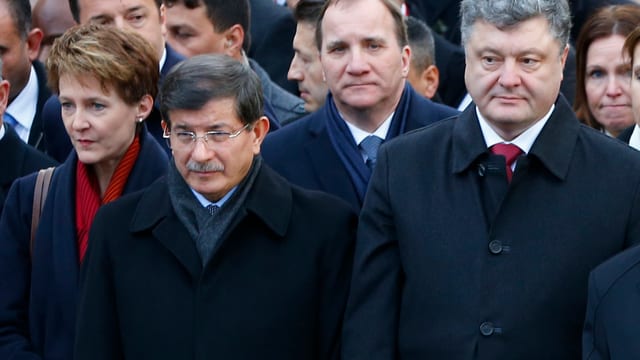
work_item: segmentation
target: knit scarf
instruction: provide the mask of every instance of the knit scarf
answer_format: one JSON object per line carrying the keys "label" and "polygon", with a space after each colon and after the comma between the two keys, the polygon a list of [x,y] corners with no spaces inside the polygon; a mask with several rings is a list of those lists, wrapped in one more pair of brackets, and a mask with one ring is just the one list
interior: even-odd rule
{"label": "knit scarf", "polygon": [[[336,107],[331,94],[329,93],[325,106],[318,110],[323,118],[327,118],[327,131],[332,144],[338,155],[344,165],[355,188],[359,199],[359,203],[362,205],[372,171],[366,165],[351,133],[347,125],[339,113]],[[411,96],[411,92],[406,87],[410,85],[405,85],[405,89],[395,110],[385,141],[404,133],[407,120]]]}
{"label": "knit scarf", "polygon": [[215,252],[224,236],[230,231],[233,224],[239,215],[240,210],[244,205],[248,194],[256,178],[262,163],[262,158],[258,154],[254,159],[250,169],[245,177],[237,186],[236,190],[233,194],[213,216],[203,207],[193,194],[191,190],[172,162],[167,175],[168,189],[170,200],[178,218],[185,227],[193,240],[201,258],[203,267],[206,265]]}
{"label": "knit scarf", "polygon": [[110,180],[103,197],[101,198],[99,185],[95,174],[90,166],[86,165],[78,160],[76,170],[76,229],[78,252],[78,261],[82,263],[88,244],[88,239],[89,231],[95,216],[100,206],[115,200],[120,197],[140,152],[140,143],[139,136],[136,136],[118,164]]}

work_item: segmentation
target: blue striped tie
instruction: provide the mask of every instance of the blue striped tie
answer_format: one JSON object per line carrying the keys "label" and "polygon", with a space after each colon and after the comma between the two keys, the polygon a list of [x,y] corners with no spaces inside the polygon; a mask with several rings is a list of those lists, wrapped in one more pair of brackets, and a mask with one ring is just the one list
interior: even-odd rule
{"label": "blue striped tie", "polygon": [[377,155],[379,147],[384,140],[379,137],[374,135],[370,135],[363,139],[359,146],[364,152],[367,158],[366,160],[366,164],[372,171],[377,161]]}
{"label": "blue striped tie", "polygon": [[15,118],[7,112],[5,112],[3,116],[3,121],[8,124],[15,129],[18,124]]}
{"label": "blue striped tie", "polygon": [[212,216],[218,211],[219,207],[219,206],[212,204],[211,204],[206,207],[206,208],[211,216]]}

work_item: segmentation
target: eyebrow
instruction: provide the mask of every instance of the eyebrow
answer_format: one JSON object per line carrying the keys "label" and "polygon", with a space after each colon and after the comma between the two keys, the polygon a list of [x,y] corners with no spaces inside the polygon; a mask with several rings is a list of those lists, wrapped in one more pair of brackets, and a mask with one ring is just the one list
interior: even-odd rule
{"label": "eyebrow", "polygon": [[113,16],[105,14],[97,14],[99,15],[95,15],[89,18],[89,22],[95,21],[108,20],[112,20],[113,18]]}
{"label": "eyebrow", "polygon": [[346,42],[342,40],[336,40],[329,42],[326,44],[326,48],[333,48],[337,46],[341,46],[346,45]]}
{"label": "eyebrow", "polygon": [[136,5],[138,6],[132,6],[134,7],[127,8],[125,12],[128,13],[134,12],[142,10],[146,10],[146,8],[145,7],[141,5]]}

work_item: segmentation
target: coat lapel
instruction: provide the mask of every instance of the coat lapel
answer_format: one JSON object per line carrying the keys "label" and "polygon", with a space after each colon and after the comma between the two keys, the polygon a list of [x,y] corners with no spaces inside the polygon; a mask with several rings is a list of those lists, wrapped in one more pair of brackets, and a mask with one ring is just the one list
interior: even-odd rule
{"label": "coat lapel", "polygon": [[179,220],[172,207],[167,191],[167,183],[166,178],[162,178],[151,185],[143,194],[137,207],[130,225],[130,231],[133,233],[150,231],[155,239],[163,246],[169,250],[177,260],[194,278],[198,277],[202,270],[202,263],[195,247],[194,241],[190,237],[187,230]]}
{"label": "coat lapel", "polygon": [[329,138],[324,120],[317,117],[310,123],[309,128],[311,140],[305,144],[305,151],[309,159],[314,173],[314,177],[318,182],[320,190],[337,195],[350,202],[358,208],[361,206],[357,194],[357,192],[344,165],[335,150]]}

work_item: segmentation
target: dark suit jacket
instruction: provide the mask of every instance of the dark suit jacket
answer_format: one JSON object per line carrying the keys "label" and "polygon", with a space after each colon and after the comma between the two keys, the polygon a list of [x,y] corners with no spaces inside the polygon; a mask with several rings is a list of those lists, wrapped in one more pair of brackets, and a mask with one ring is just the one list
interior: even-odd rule
{"label": "dark suit jacket", "polygon": [[460,44],[460,22],[459,15],[460,11],[459,0],[405,0],[409,10],[409,15],[422,19],[437,33],[443,35],[446,39],[454,44]]}
{"label": "dark suit jacket", "polygon": [[[335,149],[328,135],[326,125],[327,119],[321,116],[320,112],[315,112],[267,136],[263,145],[261,153],[266,162],[291,182],[306,188],[323,191],[336,195],[353,205],[355,209],[360,209],[361,205],[356,189],[351,181],[346,168]],[[411,103],[405,130],[408,131],[419,128],[447,117],[457,114],[455,110],[440,104],[435,103],[416,95]],[[406,88],[413,92],[412,88]]]}
{"label": "dark suit jacket", "polygon": [[251,42],[248,56],[258,62],[267,72],[273,81],[286,90],[293,94],[298,96],[298,89],[297,82],[287,80],[287,73],[294,54],[292,44],[296,29],[296,23],[290,9],[277,5],[271,0],[250,0],[251,20],[250,32],[251,36]]}
{"label": "dark suit jacket", "polygon": [[[73,147],[66,131],[64,125],[61,115],[61,106],[57,96],[51,96],[46,102],[44,109],[45,119],[44,128],[46,153],[58,161],[63,162],[71,151]],[[163,132],[161,125],[161,115],[156,104],[152,112],[145,121],[146,127],[169,156],[171,156],[170,150],[162,136]],[[184,59],[184,57],[176,52],[166,43],[166,60],[160,72],[160,84],[172,67]]]}
{"label": "dark suit jacket", "polygon": [[48,98],[51,97],[51,92],[48,87],[47,82],[46,71],[43,64],[37,60],[31,63],[35,70],[38,81],[38,95],[35,115],[31,127],[28,140],[28,144],[41,151],[45,151],[44,134],[44,125],[46,113],[43,112],[44,105]]}
{"label": "dark suit jacket", "polygon": [[5,135],[0,141],[0,154],[2,154],[2,159],[0,162],[0,215],[2,214],[5,198],[13,181],[18,178],[44,168],[56,165],[56,162],[41,152],[36,150],[31,146],[24,143],[10,126],[5,126]]}
{"label": "dark suit jacket", "polygon": [[105,206],[97,216],[90,237],[90,244],[82,274],[75,360],[158,359],[306,359],[337,359],[340,329],[349,284],[357,217],[345,203],[336,198],[291,186],[271,169],[263,165],[239,213],[203,269],[194,241],[175,213],[168,196],[166,179],[159,180],[145,191]]}
{"label": "dark suit jacket", "polygon": [[507,184],[504,158],[488,152],[473,105],[458,117],[433,124],[382,146],[360,218],[349,304],[345,318],[343,338],[343,359],[519,359],[579,359],[581,351],[581,332],[586,306],[587,281],[590,270],[608,258],[640,240],[640,155],[622,143],[580,124],[565,99],[560,96],[554,111],[527,155],[519,157],[511,184]]}
{"label": "dark suit jacket", "polygon": [[624,130],[618,135],[617,139],[618,139],[628,144],[631,136],[635,127],[635,125],[632,125]]}
{"label": "dark suit jacket", "polygon": [[457,108],[467,92],[464,78],[465,66],[465,55],[464,50],[461,46],[453,44],[440,35],[434,32],[435,59],[435,63],[439,70],[440,74],[438,91],[437,92],[443,103],[455,108]]}
{"label": "dark suit jacket", "polygon": [[[55,170],[34,242],[33,255],[29,253],[33,197],[36,173],[15,181],[7,197],[6,208],[0,220],[0,298],[0,359],[72,359],[77,298],[78,275],[79,271],[75,219],[75,183],[77,156],[73,151],[67,160]],[[125,186],[124,194],[144,188],[164,173],[169,160],[151,136],[146,133],[141,139],[141,150]]]}
{"label": "dark suit jacket", "polygon": [[583,360],[622,359],[640,359],[640,341],[638,341],[638,324],[640,324],[640,263],[640,247],[637,246],[618,255],[599,266],[591,274],[589,280],[589,291],[587,311],[583,336]]}

